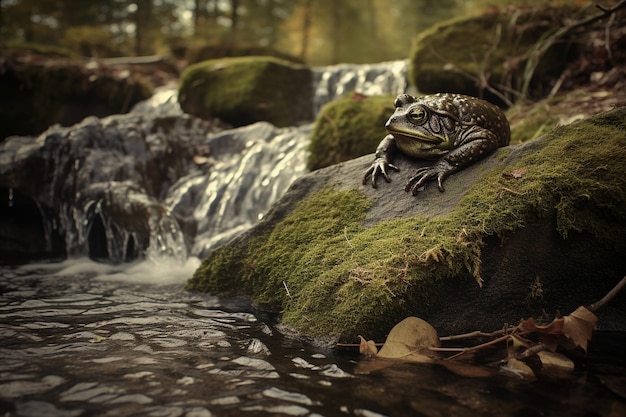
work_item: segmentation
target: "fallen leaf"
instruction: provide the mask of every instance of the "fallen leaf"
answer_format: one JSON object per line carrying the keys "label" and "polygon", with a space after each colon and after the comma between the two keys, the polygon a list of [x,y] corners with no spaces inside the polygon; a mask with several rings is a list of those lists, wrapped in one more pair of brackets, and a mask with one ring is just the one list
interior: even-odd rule
{"label": "fallen leaf", "polygon": [[558,353],[545,351],[542,351],[537,353],[542,365],[543,370],[546,371],[555,370],[553,369],[570,372],[574,370],[574,364],[572,360],[563,355]]}
{"label": "fallen leaf", "polygon": [[523,167],[515,169],[509,173],[503,173],[502,176],[507,179],[518,179],[523,177],[527,173],[528,169],[527,167]]}
{"label": "fallen leaf", "polygon": [[577,345],[581,347],[586,351],[588,341],[591,340],[593,331],[595,329],[598,317],[582,305],[573,312],[570,315],[563,317],[563,334],[572,340]]}
{"label": "fallen leaf", "polygon": [[559,338],[554,336],[563,335],[571,339],[577,345],[581,347],[586,351],[587,347],[587,342],[590,340],[598,318],[593,313],[583,306],[581,306],[569,315],[555,319],[549,325],[537,325],[532,318],[520,321],[520,326],[522,330],[539,333],[542,341],[550,350],[554,351],[559,343]]}
{"label": "fallen leaf", "polygon": [[416,317],[407,317],[392,328],[384,344],[378,353],[377,358],[399,359],[417,362],[431,362],[433,354],[429,349],[431,347],[438,347],[440,344],[439,338],[435,329],[425,321]]}
{"label": "fallen leaf", "polygon": [[521,378],[526,379],[535,379],[535,375],[531,368],[526,364],[522,361],[514,358],[510,358],[505,365],[500,368],[505,373],[515,375]]}
{"label": "fallen leaf", "polygon": [[372,340],[367,341],[360,335],[359,334],[360,341],[359,352],[363,355],[369,356],[373,356],[377,355],[378,351],[378,350],[374,341]]}

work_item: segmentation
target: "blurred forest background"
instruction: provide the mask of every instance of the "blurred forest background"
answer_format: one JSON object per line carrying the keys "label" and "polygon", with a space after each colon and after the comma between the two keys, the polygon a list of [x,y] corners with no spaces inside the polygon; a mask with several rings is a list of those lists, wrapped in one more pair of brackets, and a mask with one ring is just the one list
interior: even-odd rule
{"label": "blurred forest background", "polygon": [[[343,62],[362,63],[406,58],[414,35],[440,20],[483,12],[495,12],[512,4],[520,6],[541,6],[550,2],[538,0],[311,0],[21,0],[0,0],[0,38],[5,45],[37,44],[84,57],[108,57],[183,54],[190,48],[208,45],[255,48],[277,51],[309,65],[325,65]],[[555,3],[576,3],[576,0],[562,0]]]}

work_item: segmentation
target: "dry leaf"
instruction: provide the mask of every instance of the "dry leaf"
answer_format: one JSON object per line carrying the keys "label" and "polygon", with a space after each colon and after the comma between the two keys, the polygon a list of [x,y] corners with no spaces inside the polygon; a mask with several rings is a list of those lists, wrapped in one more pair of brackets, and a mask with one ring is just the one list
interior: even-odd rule
{"label": "dry leaf", "polygon": [[517,179],[521,178],[527,173],[528,169],[527,167],[523,167],[515,169],[509,173],[503,173],[502,176],[507,179]]}
{"label": "dry leaf", "polygon": [[590,340],[597,321],[597,317],[593,313],[583,306],[580,306],[570,315],[555,319],[548,325],[542,326],[535,323],[533,318],[521,321],[520,326],[523,330],[540,333],[541,340],[550,350],[554,351],[559,343],[559,335],[563,335],[568,337],[577,345],[581,347],[586,351],[588,339]]}
{"label": "dry leaf", "polygon": [[544,351],[536,353],[542,364],[544,371],[549,371],[554,369],[567,371],[570,372],[574,370],[574,364],[572,360],[561,354],[552,352]]}
{"label": "dry leaf", "polygon": [[577,345],[581,347],[586,351],[587,349],[587,342],[591,339],[594,328],[595,329],[597,321],[597,316],[583,306],[580,306],[573,312],[570,315],[563,317],[564,322],[563,325],[563,334],[572,340]]}
{"label": "dry leaf", "polygon": [[520,378],[529,379],[535,379],[535,375],[531,368],[526,364],[520,360],[514,358],[510,358],[507,362],[506,365],[501,368],[503,372],[519,376]]}
{"label": "dry leaf", "polygon": [[440,345],[439,338],[434,328],[424,320],[416,317],[409,317],[395,325],[390,332],[383,346],[376,357],[380,358],[399,359],[417,362],[430,362],[432,354],[428,349],[430,347],[437,347]]}
{"label": "dry leaf", "polygon": [[363,355],[369,356],[373,356],[377,355],[378,351],[378,350],[374,341],[372,340],[366,341],[363,337],[359,335],[360,341],[359,352]]}

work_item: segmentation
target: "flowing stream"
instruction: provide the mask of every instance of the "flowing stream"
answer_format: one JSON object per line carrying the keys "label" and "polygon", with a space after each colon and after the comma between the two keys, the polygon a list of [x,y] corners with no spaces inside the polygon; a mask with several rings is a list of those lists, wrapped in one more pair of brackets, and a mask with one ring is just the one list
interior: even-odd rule
{"label": "flowing stream", "polygon": [[[68,260],[13,266],[5,259],[0,265],[0,410],[3,416],[157,416],[162,417],[249,416],[484,416],[501,415],[522,416],[561,415],[565,416],[620,415],[619,387],[623,382],[623,366],[615,373],[585,361],[573,374],[533,381],[498,374],[486,379],[463,378],[442,367],[402,363],[363,374],[356,349],[336,350],[294,337],[273,318],[254,310],[246,301],[186,292],[183,286],[209,250],[255,224],[296,178],[305,173],[306,147],[312,124],[280,129],[263,122],[232,130],[216,121],[204,121],[182,114],[173,88],[165,88],[127,114],[100,119],[89,118],[70,128],[53,127],[36,138],[11,138],[0,146],[0,178],[10,178],[10,185],[4,185],[9,209],[21,209],[24,196],[37,196],[32,205],[41,218],[42,239],[48,250],[63,247]],[[345,65],[315,69],[316,109],[350,89],[365,94],[396,94],[406,90],[406,61],[364,66]],[[87,257],[111,259],[118,263],[94,262]]]}

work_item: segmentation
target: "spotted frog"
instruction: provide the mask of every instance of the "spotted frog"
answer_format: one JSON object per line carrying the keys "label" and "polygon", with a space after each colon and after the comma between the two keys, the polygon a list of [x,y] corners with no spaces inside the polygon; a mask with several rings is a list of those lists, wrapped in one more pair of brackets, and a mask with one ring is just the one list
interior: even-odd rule
{"label": "spotted frog", "polygon": [[473,97],[456,94],[438,93],[417,98],[406,94],[399,95],[394,102],[395,110],[385,126],[389,134],[381,141],[376,150],[375,159],[363,178],[363,184],[367,183],[369,177],[373,188],[377,187],[377,177],[382,174],[386,181],[390,183],[389,170],[400,171],[393,163],[393,157],[397,148],[407,156],[423,159],[438,159],[430,166],[419,168],[414,176],[410,178],[405,187],[405,191],[414,194],[429,181],[436,178],[439,190],[444,191],[443,183],[448,176],[461,170],[500,147],[508,145],[510,140],[510,128],[506,117],[498,107],[486,101]]}

